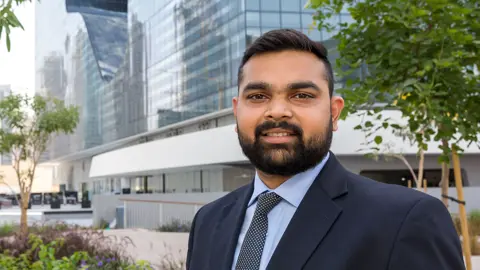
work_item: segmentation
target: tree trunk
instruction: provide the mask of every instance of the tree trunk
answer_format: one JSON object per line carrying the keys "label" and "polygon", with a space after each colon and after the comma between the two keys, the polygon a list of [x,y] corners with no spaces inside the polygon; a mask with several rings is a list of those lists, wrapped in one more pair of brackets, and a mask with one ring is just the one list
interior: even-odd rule
{"label": "tree trunk", "polygon": [[[441,190],[441,194],[444,195],[448,196],[449,180],[449,166],[447,163],[443,162],[442,163],[442,171]],[[448,208],[449,207],[449,203],[448,198],[444,198],[442,195],[442,200],[446,208],[447,207]]]}
{"label": "tree trunk", "polygon": [[[447,196],[448,196],[449,181],[449,174],[450,176],[449,169],[449,164],[444,162],[442,162],[442,167],[441,186],[441,194]],[[446,197],[445,199],[442,195],[442,200],[444,204],[448,209],[449,206],[449,201]],[[444,148],[449,147],[448,142],[449,141],[443,140],[442,139],[442,144]]]}
{"label": "tree trunk", "polygon": [[20,206],[21,208],[20,228],[20,230],[21,234],[25,235],[29,234],[28,233],[27,212],[29,203],[29,193],[28,195],[24,194],[21,194],[21,202],[22,202]]}
{"label": "tree trunk", "polygon": [[420,155],[419,168],[417,182],[417,189],[420,190],[422,189],[423,181],[424,163],[424,150],[422,149],[420,149],[419,154]]}

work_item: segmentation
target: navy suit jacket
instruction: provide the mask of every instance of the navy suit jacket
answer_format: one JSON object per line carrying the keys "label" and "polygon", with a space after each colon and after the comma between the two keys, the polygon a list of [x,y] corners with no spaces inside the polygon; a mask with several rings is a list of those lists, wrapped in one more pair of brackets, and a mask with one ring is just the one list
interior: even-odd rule
{"label": "navy suit jacket", "polygon": [[[347,171],[331,153],[329,160],[304,197],[273,254],[267,269],[272,270],[415,270],[460,270],[465,269],[460,241],[449,213],[440,200],[421,192],[396,185],[385,184],[362,177]],[[253,190],[253,184],[249,184],[234,191],[200,209],[195,216],[189,238],[187,258],[187,270],[230,270],[238,237],[243,221],[248,201]]]}

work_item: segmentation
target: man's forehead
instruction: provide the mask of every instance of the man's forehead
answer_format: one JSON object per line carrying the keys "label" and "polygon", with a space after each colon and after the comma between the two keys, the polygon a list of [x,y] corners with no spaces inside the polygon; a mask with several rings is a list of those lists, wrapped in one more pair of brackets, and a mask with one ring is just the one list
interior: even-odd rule
{"label": "man's forehead", "polygon": [[249,78],[253,79],[280,74],[284,77],[296,77],[305,79],[315,77],[321,78],[323,77],[327,78],[325,64],[312,53],[300,51],[283,51],[281,52],[272,52],[256,55],[249,59],[242,68],[241,78],[249,77]]}

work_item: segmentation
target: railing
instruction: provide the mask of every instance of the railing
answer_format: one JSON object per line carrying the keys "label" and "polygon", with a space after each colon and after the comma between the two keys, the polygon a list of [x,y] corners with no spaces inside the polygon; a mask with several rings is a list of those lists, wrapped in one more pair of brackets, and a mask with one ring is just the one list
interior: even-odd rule
{"label": "railing", "polygon": [[169,224],[174,221],[177,221],[183,224],[187,224],[191,222],[194,216],[197,212],[205,203],[169,201],[161,200],[138,199],[128,198],[120,198],[124,205],[123,226],[125,228],[133,228],[156,229],[164,225]]}

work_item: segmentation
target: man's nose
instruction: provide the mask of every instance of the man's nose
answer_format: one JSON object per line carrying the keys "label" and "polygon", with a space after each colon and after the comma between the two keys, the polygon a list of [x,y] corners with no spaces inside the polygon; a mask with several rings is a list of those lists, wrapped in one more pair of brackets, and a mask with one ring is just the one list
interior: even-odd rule
{"label": "man's nose", "polygon": [[271,100],[267,109],[265,113],[265,118],[272,120],[278,121],[283,119],[290,118],[293,116],[292,110],[288,103],[288,102],[281,100]]}

